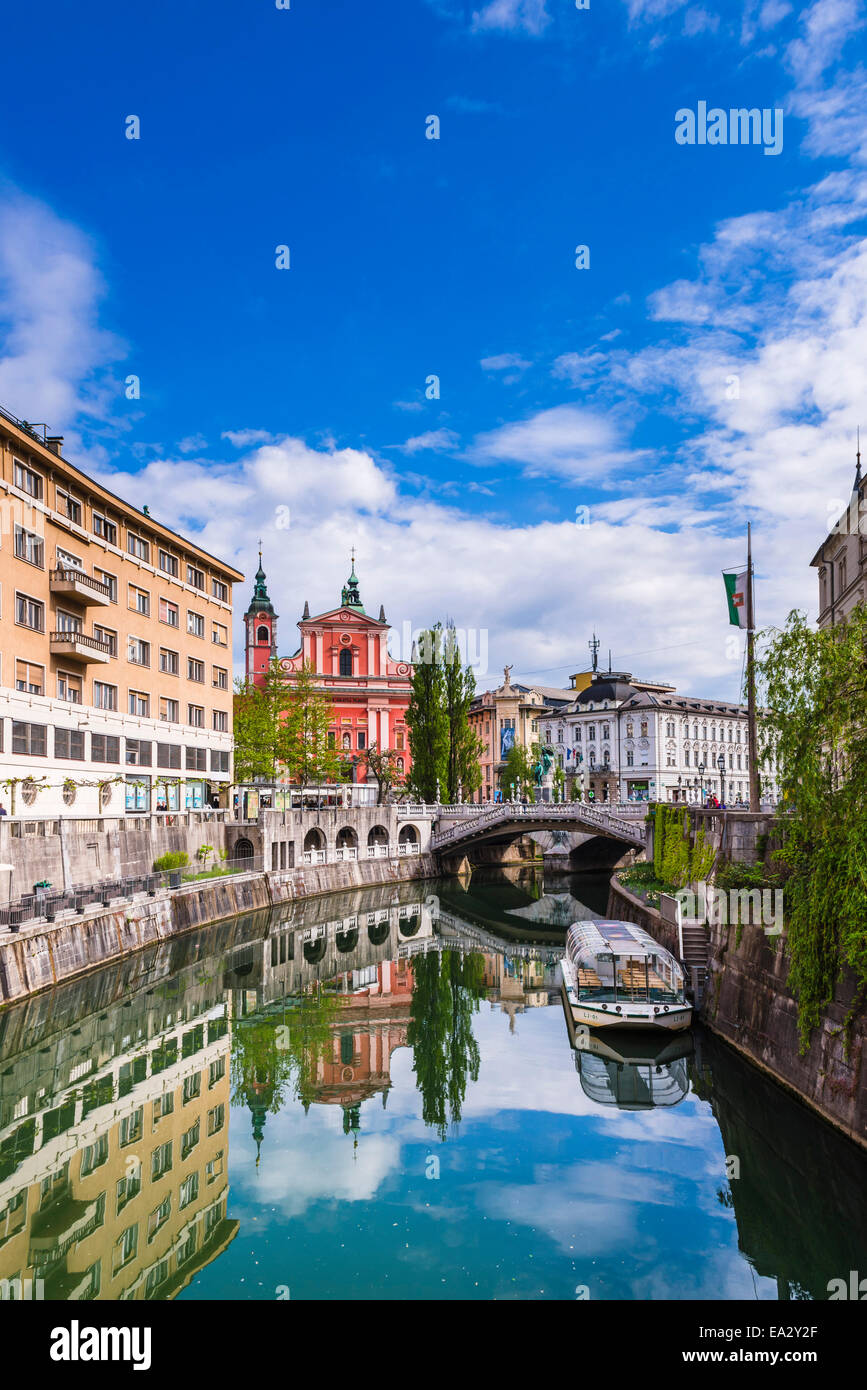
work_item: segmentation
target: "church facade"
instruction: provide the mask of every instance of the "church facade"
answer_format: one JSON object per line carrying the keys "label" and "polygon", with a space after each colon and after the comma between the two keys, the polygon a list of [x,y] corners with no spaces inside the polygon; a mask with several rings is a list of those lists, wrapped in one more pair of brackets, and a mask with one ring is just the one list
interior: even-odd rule
{"label": "church facade", "polygon": [[[379,751],[394,749],[400,773],[408,774],[411,766],[407,718],[411,692],[412,666],[409,662],[393,660],[388,651],[389,626],[382,606],[376,619],[367,614],[362,603],[353,559],[351,576],[342,590],[340,604],[312,617],[306,602],[298,625],[301,641],[294,655],[279,659],[286,680],[291,682],[305,663],[315,672],[317,689],[331,701],[334,715],[328,738],[350,765],[352,783],[363,784],[367,779],[364,755],[374,744]],[[277,615],[269,597],[260,555],[253,596],[245,617],[247,679],[262,687],[272,660],[277,657]]]}

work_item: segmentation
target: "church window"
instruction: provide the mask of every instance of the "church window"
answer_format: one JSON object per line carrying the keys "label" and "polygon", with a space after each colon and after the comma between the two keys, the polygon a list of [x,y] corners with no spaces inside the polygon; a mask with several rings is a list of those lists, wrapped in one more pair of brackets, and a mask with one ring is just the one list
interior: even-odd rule
{"label": "church window", "polygon": [[342,676],[351,676],[353,673],[353,667],[352,652],[347,649],[341,649],[339,656],[339,674]]}
{"label": "church window", "polygon": [[357,736],[357,745],[359,750],[363,750],[366,745],[366,736],[365,731],[359,729]]}
{"label": "church window", "polygon": [[327,746],[331,749],[335,748],[336,744],[336,732],[332,730],[327,732]]}
{"label": "church window", "polygon": [[257,630],[257,642],[262,643],[266,643],[270,641],[270,636],[269,629],[265,626],[260,626]]}

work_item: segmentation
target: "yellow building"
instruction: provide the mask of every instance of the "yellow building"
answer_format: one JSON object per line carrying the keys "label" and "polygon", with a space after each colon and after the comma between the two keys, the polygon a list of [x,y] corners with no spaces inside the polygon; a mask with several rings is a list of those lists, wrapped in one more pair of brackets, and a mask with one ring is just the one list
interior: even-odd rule
{"label": "yellow building", "polygon": [[243,575],[92,480],[61,456],[62,440],[0,411],[0,799],[11,816],[42,821],[62,815],[96,818],[127,813],[142,816],[226,803],[231,776],[232,722],[231,635],[233,586]]}

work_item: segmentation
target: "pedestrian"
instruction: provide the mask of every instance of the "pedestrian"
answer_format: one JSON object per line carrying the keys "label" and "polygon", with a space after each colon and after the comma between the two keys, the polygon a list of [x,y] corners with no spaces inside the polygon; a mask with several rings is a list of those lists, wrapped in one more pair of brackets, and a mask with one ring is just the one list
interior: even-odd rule
{"label": "pedestrian", "polygon": [[0,802],[0,817],[4,817],[8,814],[4,804]]}

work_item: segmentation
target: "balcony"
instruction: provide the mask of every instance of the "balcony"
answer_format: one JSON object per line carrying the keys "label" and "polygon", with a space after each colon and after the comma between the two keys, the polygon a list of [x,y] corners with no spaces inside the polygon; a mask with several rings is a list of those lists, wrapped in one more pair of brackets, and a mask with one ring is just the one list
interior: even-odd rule
{"label": "balcony", "polygon": [[79,630],[51,631],[49,647],[51,655],[88,662],[106,662],[110,659],[112,652],[111,644],[88,635]]}
{"label": "balcony", "polygon": [[107,606],[111,601],[111,591],[109,585],[101,582],[75,567],[60,567],[50,571],[50,593],[73,599],[87,605]]}

